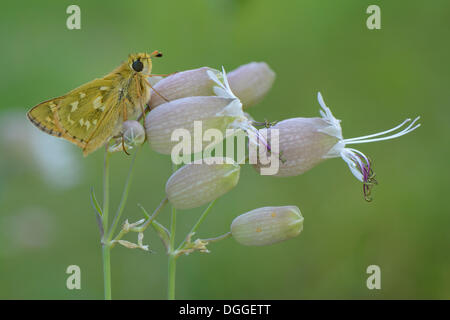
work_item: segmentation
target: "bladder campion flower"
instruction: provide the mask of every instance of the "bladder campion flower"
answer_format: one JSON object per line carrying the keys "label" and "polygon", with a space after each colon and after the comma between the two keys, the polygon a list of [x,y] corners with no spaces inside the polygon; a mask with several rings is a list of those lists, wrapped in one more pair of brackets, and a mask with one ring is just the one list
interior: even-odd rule
{"label": "bladder campion flower", "polygon": [[166,193],[169,200],[174,207],[178,209],[186,209],[195,208],[207,203],[218,198],[226,193],[236,186],[239,180],[240,170],[240,166],[231,159],[225,158],[226,159],[213,157],[205,160],[199,164],[194,162],[186,165],[177,170],[168,180],[166,184]]}
{"label": "bladder campion flower", "polygon": [[255,246],[259,246],[268,245],[287,240],[297,236],[303,230],[303,217],[298,207],[294,206],[284,206],[282,207],[264,207],[253,210],[239,216],[234,219],[231,225],[231,229],[232,237],[238,242],[244,245]]}
{"label": "bladder campion flower", "polygon": [[137,147],[145,142],[145,131],[142,125],[138,121],[134,120],[128,120],[123,123],[122,133],[121,136],[117,139],[115,143],[108,148],[108,152],[125,151]]}
{"label": "bladder campion flower", "polygon": [[[279,147],[282,158],[285,160],[280,163],[280,167],[276,176],[293,176],[302,174],[327,158],[341,157],[347,164],[351,172],[357,179],[363,183],[363,190],[364,196],[367,201],[371,200],[370,194],[372,186],[377,183],[374,177],[373,166],[369,158],[361,152],[353,148],[346,147],[349,145],[393,139],[404,135],[418,128],[421,124],[416,124],[420,116],[413,120],[407,119],[399,125],[391,129],[381,132],[356,138],[344,139],[342,133],[340,121],[334,117],[330,109],[326,106],[319,91],[318,96],[318,100],[322,110],[320,110],[321,118],[295,118],[282,121],[271,127],[279,130]],[[386,136],[386,134],[398,131],[391,135]],[[268,135],[261,131],[261,135]],[[259,163],[256,167],[263,167]],[[270,142],[270,134],[268,139]]]}
{"label": "bladder campion flower", "polygon": [[[190,153],[202,151],[209,143],[201,139],[200,143],[193,138],[196,136],[195,121],[201,121],[201,128],[204,132],[209,129],[217,129],[223,133],[223,137],[226,137],[226,129],[233,129],[245,131],[251,143],[269,148],[264,138],[260,135],[258,130],[253,125],[253,120],[248,118],[246,113],[243,112],[243,106],[240,100],[231,90],[225,71],[218,73],[205,68],[204,72],[215,85],[212,90],[217,96],[200,96],[180,98],[160,105],[149,113],[146,117],[146,122],[147,136],[151,147],[156,151],[165,154],[171,154],[173,147],[179,143],[174,135],[182,130],[186,130],[189,139],[193,140],[190,146],[201,144],[202,145],[191,148]],[[164,81],[163,79],[158,84]]]}
{"label": "bladder campion flower", "polygon": [[[206,67],[199,68],[176,73],[165,78],[154,85],[154,88],[160,95],[153,94],[149,103],[151,110],[166,102],[161,96],[164,97],[170,101],[182,98],[194,96],[210,96],[214,95],[213,88],[216,84],[207,73],[207,70],[220,76],[220,71]],[[275,74],[265,62],[253,62],[241,66],[230,72],[228,76],[231,89],[241,101],[245,108],[258,103],[265,96],[272,86],[275,78]]]}

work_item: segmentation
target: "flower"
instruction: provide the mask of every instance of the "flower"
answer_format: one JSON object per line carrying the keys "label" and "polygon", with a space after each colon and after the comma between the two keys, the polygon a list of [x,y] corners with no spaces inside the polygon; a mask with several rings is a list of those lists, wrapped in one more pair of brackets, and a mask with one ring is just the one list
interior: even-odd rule
{"label": "flower", "polygon": [[[328,158],[341,157],[347,164],[351,172],[357,179],[363,183],[363,190],[364,196],[367,201],[371,200],[370,194],[372,186],[377,183],[374,176],[372,163],[368,157],[361,152],[355,149],[347,147],[348,145],[387,140],[396,138],[404,135],[418,128],[421,124],[416,124],[420,117],[415,118],[413,121],[407,119],[399,125],[391,129],[381,132],[356,138],[344,139],[342,134],[341,121],[335,118],[330,109],[326,106],[319,91],[318,96],[318,100],[322,110],[320,110],[321,118],[297,118],[285,120],[276,124],[273,128],[279,129],[279,138],[281,158],[286,160],[281,162],[277,176],[293,176],[301,174]],[[386,137],[386,134],[397,131],[397,132]],[[262,167],[259,163],[256,168]],[[262,132],[261,135],[268,136]],[[270,135],[267,140],[270,141]]]}
{"label": "flower", "polygon": [[[363,190],[364,196],[367,201],[371,200],[370,194],[372,186],[377,183],[374,176],[372,164],[369,158],[361,152],[355,149],[346,147],[351,144],[357,144],[388,140],[400,137],[420,127],[421,123],[415,124],[421,117],[417,117],[412,121],[408,118],[397,126],[388,130],[377,133],[359,137],[347,139],[343,139],[342,131],[339,120],[334,117],[330,110],[326,105],[319,91],[318,96],[318,101],[323,110],[319,110],[322,117],[330,126],[322,130],[323,133],[335,137],[339,140],[328,152],[324,157],[327,158],[341,157],[347,164],[351,172],[359,181],[363,182]],[[386,136],[387,133],[396,132],[396,133]],[[403,128],[400,132],[396,130]],[[408,125],[404,127],[407,123]]]}
{"label": "flower", "polygon": [[206,67],[190,70],[189,70],[173,74],[161,80],[153,86],[154,90],[159,94],[152,93],[149,103],[149,105],[152,110],[161,105],[167,102],[167,100],[172,101],[182,98],[197,96],[210,96],[214,94],[212,88],[214,84],[207,74],[206,71],[210,70],[217,73],[219,71]]}
{"label": "flower", "polygon": [[212,96],[199,96],[197,97],[188,97],[175,100],[165,103],[154,109],[146,116],[146,123],[147,137],[151,148],[156,151],[163,154],[171,154],[172,150],[179,142],[175,139],[178,132],[183,133],[182,131],[187,130],[187,135],[186,140],[190,142],[188,153],[194,153],[198,148],[202,151],[208,142],[202,140],[202,134],[200,137],[200,142],[194,139],[196,131],[196,122],[203,132],[209,129],[218,129],[223,133],[234,120],[233,110],[227,107],[231,103],[231,99]]}
{"label": "flower", "polygon": [[272,86],[275,79],[275,74],[265,62],[253,62],[241,66],[234,70],[228,73],[228,79],[231,89],[241,101],[244,107],[244,109],[260,102],[265,96]]}
{"label": "flower", "polygon": [[[207,72],[208,70],[220,77],[220,71],[206,67],[175,73],[163,79],[153,86],[154,91],[149,102],[150,108],[153,109],[166,102],[165,98],[170,101],[182,98],[194,96],[210,96],[214,95],[213,87],[216,85]],[[245,108],[255,104],[261,100],[267,93],[270,89],[275,79],[275,74],[265,62],[254,62],[243,65],[229,73],[229,81],[231,89],[236,93]]]}
{"label": "flower", "polygon": [[110,152],[125,151],[137,147],[145,142],[145,131],[142,125],[138,121],[134,120],[128,120],[123,123],[122,131],[122,135],[117,139],[115,143],[108,148],[109,153]]}
{"label": "flower", "polygon": [[191,163],[184,166],[177,170],[168,180],[166,184],[166,193],[169,200],[174,207],[178,209],[186,209],[195,208],[214,200],[226,193],[236,186],[239,180],[240,172],[240,166],[230,159],[224,158],[211,157],[211,158],[204,159],[202,163]]}
{"label": "flower", "polygon": [[283,206],[281,207],[264,207],[256,209],[236,217],[231,224],[231,232],[234,239],[241,244],[252,246],[259,246],[268,245],[287,240],[297,236],[303,230],[303,217],[298,207],[294,206]]}
{"label": "flower", "polygon": [[[190,141],[188,150],[183,150],[184,153],[193,153],[201,151],[210,143],[204,140],[200,136],[200,143],[195,139],[196,133],[195,121],[200,121],[201,131],[205,131],[209,129],[218,129],[223,133],[222,138],[226,138],[226,129],[233,129],[245,131],[251,143],[268,148],[268,145],[263,137],[259,135],[258,131],[253,125],[253,120],[248,118],[246,113],[244,113],[242,104],[239,98],[232,92],[224,68],[221,74],[208,69],[202,70],[210,80],[215,84],[212,88],[216,96],[204,96],[186,97],[174,100],[160,105],[156,108],[151,110],[146,117],[146,128],[150,146],[156,151],[165,154],[170,154],[178,143],[175,136],[180,130],[187,130],[187,134]],[[194,145],[194,149],[189,147]],[[164,81],[163,79],[158,84]]]}

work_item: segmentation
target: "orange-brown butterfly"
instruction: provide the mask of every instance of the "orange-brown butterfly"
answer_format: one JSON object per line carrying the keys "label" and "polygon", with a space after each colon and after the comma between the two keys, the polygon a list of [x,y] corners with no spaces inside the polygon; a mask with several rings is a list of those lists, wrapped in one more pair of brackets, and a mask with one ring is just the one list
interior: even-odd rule
{"label": "orange-brown butterfly", "polygon": [[130,118],[136,117],[140,113],[144,114],[146,103],[149,101],[152,87],[147,78],[151,76],[152,63],[151,58],[163,56],[158,50],[150,54],[145,53],[131,54],[126,61],[110,73],[102,78],[93,80],[71,91],[65,95],[43,102],[32,108],[28,113],[28,117],[33,124],[46,133],[63,138],[82,148],[85,157],[109,141],[111,137],[119,135],[124,121]]}

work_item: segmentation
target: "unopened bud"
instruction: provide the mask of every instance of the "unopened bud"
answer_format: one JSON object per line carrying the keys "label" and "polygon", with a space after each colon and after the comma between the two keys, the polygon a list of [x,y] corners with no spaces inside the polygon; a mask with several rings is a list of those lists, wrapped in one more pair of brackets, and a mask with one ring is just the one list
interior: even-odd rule
{"label": "unopened bud", "polygon": [[145,139],[145,131],[142,125],[138,121],[134,120],[128,120],[123,123],[122,130],[122,134],[116,138],[115,143],[108,147],[108,152],[115,152],[122,151],[134,148],[144,143]]}
{"label": "unopened bud", "polygon": [[265,62],[253,62],[248,64],[240,66],[240,67],[228,73],[228,80],[232,91],[242,102],[244,109],[260,102],[271,88],[275,79],[275,74]]}
{"label": "unopened bud", "polygon": [[138,121],[134,120],[128,120],[123,123],[123,135],[124,141],[127,145],[132,146],[137,146],[142,144],[145,140],[145,131],[143,127]]}
{"label": "unopened bud", "polygon": [[[217,129],[223,133],[235,119],[234,109],[226,108],[233,100],[225,98],[213,96],[197,96],[178,99],[164,104],[157,108],[152,110],[146,117],[146,122],[147,136],[151,147],[156,151],[163,154],[171,154],[172,150],[175,145],[179,144],[181,139],[188,140],[183,142],[188,143],[187,154],[203,150],[211,142],[203,141],[202,133],[209,129]],[[194,141],[196,134],[194,130],[196,123],[199,127],[197,131],[201,142]],[[242,109],[237,108],[238,116],[242,115]],[[201,145],[194,147],[195,144]],[[198,148],[200,150],[193,150]]]}
{"label": "unopened bud", "polygon": [[258,246],[269,245],[290,239],[298,235],[303,229],[303,218],[298,207],[294,206],[283,206],[281,207],[264,207],[256,209],[241,215],[234,219],[231,226],[232,237],[241,244],[251,246]]}
{"label": "unopened bud", "polygon": [[[211,96],[215,95],[213,88],[215,84],[207,74],[208,70],[213,72],[220,77],[220,71],[206,67],[199,68],[176,73],[165,78],[152,87],[158,93],[153,92],[149,103],[151,110],[167,102],[186,97],[201,96]],[[255,104],[261,100],[271,88],[275,78],[275,74],[265,62],[253,62],[241,66],[229,73],[228,79],[231,89],[234,93],[241,101],[244,108]]]}
{"label": "unopened bud", "polygon": [[199,164],[193,163],[188,164],[177,170],[168,180],[166,184],[166,193],[169,200],[174,207],[180,209],[186,209],[195,208],[214,200],[226,193],[236,186],[239,180],[240,170],[240,166],[230,159],[214,158],[203,159],[204,163]]}
{"label": "unopened bud", "polygon": [[149,105],[151,109],[153,109],[161,104],[168,102],[161,97],[163,97],[170,101],[186,97],[197,96],[210,96],[214,95],[213,89],[214,83],[207,75],[207,71],[210,70],[214,71],[216,70],[206,67],[175,73],[161,80],[152,88],[160,94],[152,93]]}

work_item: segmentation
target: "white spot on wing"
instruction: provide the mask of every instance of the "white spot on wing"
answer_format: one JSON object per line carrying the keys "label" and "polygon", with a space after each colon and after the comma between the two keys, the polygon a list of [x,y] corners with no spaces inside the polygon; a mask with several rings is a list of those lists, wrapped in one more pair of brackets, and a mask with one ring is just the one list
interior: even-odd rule
{"label": "white spot on wing", "polygon": [[67,118],[67,119],[70,124],[74,124],[74,122],[70,117],[70,113]]}
{"label": "white spot on wing", "polygon": [[98,109],[102,107],[102,96],[98,96],[98,97],[94,99],[93,104],[94,109]]}
{"label": "white spot on wing", "polygon": [[73,112],[77,110],[78,108],[78,103],[80,102],[76,101],[74,103],[73,101],[70,105],[72,106],[71,112]]}

